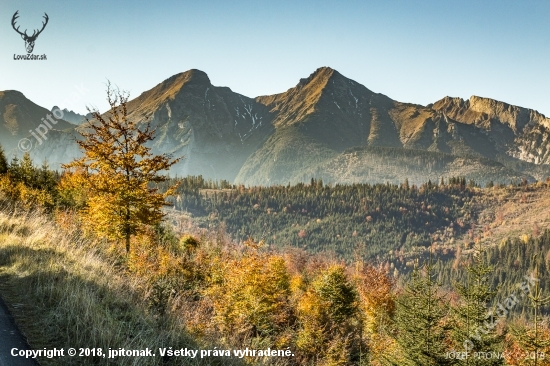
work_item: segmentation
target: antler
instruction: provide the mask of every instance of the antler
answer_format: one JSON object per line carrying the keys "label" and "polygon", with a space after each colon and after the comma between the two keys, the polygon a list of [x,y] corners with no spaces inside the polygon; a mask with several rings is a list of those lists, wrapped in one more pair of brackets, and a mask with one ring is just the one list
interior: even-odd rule
{"label": "antler", "polygon": [[35,30],[30,38],[34,38],[38,37],[38,36],[45,28],[49,20],[47,13],[45,13],[44,19],[45,17],[45,22],[43,22],[43,26],[41,30],[39,31]]}
{"label": "antler", "polygon": [[12,18],[12,26],[14,30],[18,33],[23,36],[27,36],[28,37],[25,29],[25,33],[20,32],[19,29],[19,25],[16,29],[16,20],[19,16],[18,15],[18,11],[16,11]]}

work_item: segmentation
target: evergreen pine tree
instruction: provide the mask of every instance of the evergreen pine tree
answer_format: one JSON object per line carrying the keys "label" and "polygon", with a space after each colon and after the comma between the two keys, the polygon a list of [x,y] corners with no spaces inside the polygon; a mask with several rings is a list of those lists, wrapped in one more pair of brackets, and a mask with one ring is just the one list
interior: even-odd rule
{"label": "evergreen pine tree", "polygon": [[11,178],[15,181],[18,182],[21,180],[20,163],[19,159],[15,156],[14,156],[11,161],[8,167],[8,173],[10,177]]}
{"label": "evergreen pine tree", "polygon": [[495,353],[500,355],[503,350],[504,337],[494,332],[498,320],[495,312],[490,310],[488,305],[496,293],[491,287],[488,276],[493,272],[493,268],[488,263],[486,251],[481,248],[480,242],[474,250],[473,262],[467,266],[467,279],[465,284],[455,282],[454,287],[460,298],[459,303],[453,307],[454,325],[451,335],[455,345],[456,353],[468,352],[467,357],[459,358],[457,365],[477,366],[482,365],[503,365],[503,359],[499,357],[486,358],[482,357],[475,357],[476,352]]}
{"label": "evergreen pine tree", "polygon": [[36,183],[35,181],[36,175],[35,173],[36,171],[29,153],[25,152],[19,166],[20,181],[24,183],[27,187],[33,187]]}
{"label": "evergreen pine tree", "polygon": [[51,171],[47,161],[44,161],[41,167],[37,170],[36,175],[37,175],[36,179],[36,183],[39,188],[45,190],[50,193],[55,192],[57,184],[56,173],[57,172]]}
{"label": "evergreen pine tree", "polygon": [[398,328],[397,343],[400,347],[401,356],[387,361],[391,365],[421,366],[440,365],[453,365],[456,361],[446,356],[446,341],[448,329],[444,322],[448,311],[443,305],[444,298],[440,293],[441,284],[436,278],[438,274],[430,252],[430,257],[420,269],[415,265],[409,282],[405,286],[405,292],[397,302],[396,324]]}
{"label": "evergreen pine tree", "polygon": [[541,307],[550,303],[550,296],[544,297],[540,286],[539,275],[539,264],[537,260],[537,255],[533,255],[533,260],[535,267],[533,273],[533,280],[534,284],[524,284],[528,290],[528,298],[530,302],[530,306],[533,310],[532,327],[511,327],[512,333],[516,341],[526,355],[520,357],[526,359],[526,365],[542,366],[545,358],[550,356],[544,352],[550,347],[550,339],[547,338],[543,328],[541,313]]}

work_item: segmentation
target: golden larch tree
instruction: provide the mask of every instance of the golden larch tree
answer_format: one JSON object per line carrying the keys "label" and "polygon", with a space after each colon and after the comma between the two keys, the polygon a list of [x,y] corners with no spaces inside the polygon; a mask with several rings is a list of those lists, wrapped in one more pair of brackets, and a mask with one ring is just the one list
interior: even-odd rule
{"label": "golden larch tree", "polygon": [[174,193],[177,185],[171,187],[164,193],[155,188],[155,183],[165,182],[169,177],[161,174],[179,161],[166,154],[154,155],[146,143],[153,140],[155,131],[150,125],[150,121],[139,121],[131,120],[128,115],[127,105],[129,94],[118,89],[113,89],[109,83],[107,87],[107,99],[111,109],[103,115],[97,110],[88,110],[92,115],[80,133],[84,139],[76,141],[83,152],[83,157],[63,166],[67,170],[75,186],[84,188],[87,197],[85,206],[82,211],[84,225],[99,236],[119,241],[124,240],[127,255],[130,251],[130,240],[133,235],[146,232],[146,228],[160,223],[164,216],[161,208],[166,205],[166,198]]}

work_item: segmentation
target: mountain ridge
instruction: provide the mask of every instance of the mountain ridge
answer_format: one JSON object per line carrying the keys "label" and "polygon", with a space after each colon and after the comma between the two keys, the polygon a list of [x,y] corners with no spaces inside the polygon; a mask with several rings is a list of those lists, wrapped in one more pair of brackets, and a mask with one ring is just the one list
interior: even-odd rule
{"label": "mountain ridge", "polygon": [[[171,172],[180,176],[191,174],[249,184],[268,184],[305,180],[307,175],[328,173],[337,183],[340,178],[334,175],[342,161],[348,161],[347,176],[354,176],[353,169],[379,172],[369,178],[383,181],[389,177],[373,163],[382,161],[373,153],[396,157],[401,155],[384,149],[401,149],[411,156],[424,156],[410,161],[442,160],[448,165],[432,164],[442,169],[429,173],[445,175],[469,171],[474,176],[482,176],[482,171],[492,171],[490,178],[515,179],[541,179],[550,174],[550,120],[537,111],[504,103],[493,99],[473,96],[468,99],[445,97],[427,106],[400,102],[378,93],[328,67],[321,67],[285,92],[252,98],[233,92],[230,88],[214,86],[205,72],[195,69],[173,75],[127,103],[129,118],[150,122],[158,132],[152,146],[155,152],[186,157]],[[34,159],[50,158],[55,166],[73,159],[76,150],[71,147],[68,136],[85,127],[69,125],[68,130],[52,133],[50,141],[32,152]],[[440,159],[437,154],[446,154],[472,161],[472,169],[455,169],[448,157]],[[349,149],[368,149],[356,156],[356,165],[349,165]],[[6,126],[6,113],[0,103],[0,113]],[[404,178],[397,172],[392,172],[392,180]],[[423,165],[410,166],[420,172],[425,172]],[[496,162],[498,167],[483,158]],[[421,151],[433,152],[425,156]],[[63,147],[56,143],[63,141]]]}

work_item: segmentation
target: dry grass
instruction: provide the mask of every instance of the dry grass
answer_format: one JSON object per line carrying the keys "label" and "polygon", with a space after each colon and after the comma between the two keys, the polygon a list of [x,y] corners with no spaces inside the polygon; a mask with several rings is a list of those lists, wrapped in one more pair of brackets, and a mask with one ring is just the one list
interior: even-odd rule
{"label": "dry grass", "polygon": [[216,364],[231,365],[239,361],[226,359],[192,360],[181,357],[165,361],[158,354],[158,347],[205,349],[209,346],[198,344],[186,334],[181,318],[170,314],[160,317],[149,311],[145,300],[148,289],[143,285],[138,277],[127,272],[106,255],[100,243],[83,239],[78,229],[69,225],[64,229],[40,212],[25,212],[0,201],[0,292],[13,313],[15,319],[34,349],[49,348],[102,348],[105,352],[110,348],[143,349],[150,348],[158,355],[154,358],[141,358],[127,357],[110,360],[106,358],[79,357],[49,360],[39,359],[42,365],[76,364],[129,365],[190,364],[197,365]]}

